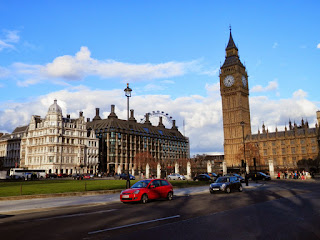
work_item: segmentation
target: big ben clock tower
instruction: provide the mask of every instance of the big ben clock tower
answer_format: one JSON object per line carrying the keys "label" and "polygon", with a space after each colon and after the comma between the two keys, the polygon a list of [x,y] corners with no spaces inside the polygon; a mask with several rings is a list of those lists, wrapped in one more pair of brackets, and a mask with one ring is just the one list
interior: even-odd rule
{"label": "big ben clock tower", "polygon": [[249,134],[251,134],[250,111],[249,104],[249,98],[248,77],[245,66],[241,62],[238,53],[238,49],[235,44],[231,32],[231,27],[230,29],[230,36],[228,44],[226,48],[226,55],[225,60],[220,69],[220,90],[222,101],[223,122],[224,136],[224,154],[227,167],[241,167],[241,160],[249,162],[245,160],[245,156],[243,148],[244,144],[244,137]]}

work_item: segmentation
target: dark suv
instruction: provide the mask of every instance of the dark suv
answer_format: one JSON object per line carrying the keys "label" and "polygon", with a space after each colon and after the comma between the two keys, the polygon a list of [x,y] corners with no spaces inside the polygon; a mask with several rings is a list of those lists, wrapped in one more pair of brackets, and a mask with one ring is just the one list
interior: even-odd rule
{"label": "dark suv", "polygon": [[250,173],[249,173],[247,177],[248,177],[249,180],[271,180],[271,177],[268,175],[262,172],[252,172]]}
{"label": "dark suv", "polygon": [[210,186],[209,190],[211,194],[218,192],[223,192],[230,193],[231,191],[238,190],[236,191],[242,192],[243,190],[240,180],[235,176],[225,176],[223,177],[219,177],[214,183],[210,184]]}

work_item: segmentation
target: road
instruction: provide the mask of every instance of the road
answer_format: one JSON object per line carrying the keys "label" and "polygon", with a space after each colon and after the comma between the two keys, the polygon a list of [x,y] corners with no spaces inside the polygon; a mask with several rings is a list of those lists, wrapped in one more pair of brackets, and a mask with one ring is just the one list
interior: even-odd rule
{"label": "road", "polygon": [[187,195],[176,196],[173,201],[159,200],[144,204],[123,204],[118,202],[100,203],[89,205],[72,205],[32,212],[4,214],[0,215],[0,227],[1,239],[127,239],[271,239],[320,239],[320,181],[280,181],[274,180],[253,188],[246,188],[244,192],[234,192],[230,194],[217,194],[201,193],[194,195]]}

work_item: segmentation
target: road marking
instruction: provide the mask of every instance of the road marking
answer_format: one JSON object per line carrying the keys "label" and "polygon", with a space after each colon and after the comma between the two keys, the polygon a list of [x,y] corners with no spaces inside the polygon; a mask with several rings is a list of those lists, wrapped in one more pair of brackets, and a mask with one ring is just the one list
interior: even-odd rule
{"label": "road marking", "polygon": [[98,214],[107,212],[111,212],[116,210],[118,209],[108,209],[110,210],[105,210],[93,212],[83,213],[74,214],[66,215],[56,216],[54,217],[42,218],[34,220],[35,221],[41,221],[55,219],[68,218],[82,216],[94,214]]}
{"label": "road marking", "polygon": [[181,215],[176,215],[174,216],[173,216],[162,218],[151,220],[135,223],[121,226],[105,229],[95,231],[91,232],[88,232],[88,234],[93,234],[109,231],[119,229],[125,228],[133,226],[145,224],[154,222],[166,220],[175,218],[179,218],[180,216]]}

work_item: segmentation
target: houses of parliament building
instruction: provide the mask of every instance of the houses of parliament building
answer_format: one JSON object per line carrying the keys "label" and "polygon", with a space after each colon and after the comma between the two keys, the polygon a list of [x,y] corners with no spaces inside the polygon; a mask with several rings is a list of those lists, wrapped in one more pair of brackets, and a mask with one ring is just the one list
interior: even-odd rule
{"label": "houses of parliament building", "polygon": [[248,75],[245,67],[241,62],[238,53],[238,49],[234,42],[230,28],[230,35],[228,44],[226,48],[226,55],[225,60],[220,69],[220,90],[222,101],[224,140],[224,158],[228,168],[236,168],[240,169],[247,165],[247,172],[255,166],[259,169],[267,169],[271,163],[276,170],[297,169],[299,161],[305,159],[315,159],[318,155],[319,151],[320,133],[319,127],[320,123],[320,111],[316,111],[317,123],[314,127],[309,127],[309,123],[302,120],[300,125],[289,121],[289,126],[282,131],[269,132],[265,125],[262,126],[262,131],[255,134],[251,134],[250,108],[249,103],[249,88]]}

